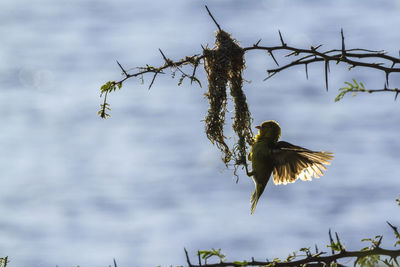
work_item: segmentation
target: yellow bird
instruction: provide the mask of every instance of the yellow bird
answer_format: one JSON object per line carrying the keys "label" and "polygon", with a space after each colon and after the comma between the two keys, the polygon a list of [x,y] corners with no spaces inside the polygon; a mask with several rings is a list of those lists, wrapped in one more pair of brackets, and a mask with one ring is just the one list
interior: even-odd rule
{"label": "yellow bird", "polygon": [[279,125],[276,121],[265,121],[259,126],[254,127],[259,129],[259,133],[255,136],[248,159],[252,162],[252,171],[247,174],[252,177],[255,184],[255,190],[251,197],[251,214],[254,212],[256,205],[268,182],[272,172],[274,185],[292,183],[299,179],[306,181],[311,181],[313,177],[318,178],[323,175],[323,170],[327,170],[325,166],[330,164],[329,160],[333,159],[333,153],[329,152],[316,151],[312,151],[302,147],[296,146],[284,141],[278,141],[281,134],[281,129]]}

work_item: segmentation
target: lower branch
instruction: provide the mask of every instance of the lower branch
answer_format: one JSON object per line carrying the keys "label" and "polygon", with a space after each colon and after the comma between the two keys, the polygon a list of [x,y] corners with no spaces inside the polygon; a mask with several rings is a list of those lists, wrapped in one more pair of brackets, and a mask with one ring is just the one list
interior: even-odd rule
{"label": "lower branch", "polygon": [[[294,261],[286,261],[282,262],[274,261],[256,261],[253,259],[250,261],[246,261],[240,262],[236,261],[232,262],[224,262],[209,264],[202,264],[199,261],[199,265],[191,264],[191,263],[186,250],[185,249],[188,265],[189,263],[189,267],[196,267],[205,266],[209,267],[230,266],[236,267],[251,266],[272,266],[276,267],[291,266],[301,266],[311,264],[315,264],[322,263],[329,264],[339,259],[348,258],[354,258],[359,259],[370,256],[377,255],[382,255],[390,257],[391,259],[395,259],[400,256],[400,250],[389,250],[377,247],[370,250],[360,251],[346,251],[344,250],[340,253],[327,256],[319,256],[322,254],[321,252],[313,256],[307,256],[306,258]],[[344,266],[339,264],[338,264],[338,266]]]}

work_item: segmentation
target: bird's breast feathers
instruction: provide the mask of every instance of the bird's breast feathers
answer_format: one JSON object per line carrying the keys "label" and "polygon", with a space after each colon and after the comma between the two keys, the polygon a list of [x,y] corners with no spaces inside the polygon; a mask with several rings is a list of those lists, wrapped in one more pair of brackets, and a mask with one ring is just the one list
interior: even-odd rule
{"label": "bird's breast feathers", "polygon": [[251,150],[251,157],[252,161],[257,160],[267,160],[271,158],[272,154],[272,150],[270,146],[266,142],[258,141],[253,146]]}

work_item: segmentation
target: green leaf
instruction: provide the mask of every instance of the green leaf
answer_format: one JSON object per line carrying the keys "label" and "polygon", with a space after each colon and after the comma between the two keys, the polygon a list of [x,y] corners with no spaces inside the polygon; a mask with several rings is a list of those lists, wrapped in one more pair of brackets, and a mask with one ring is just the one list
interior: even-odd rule
{"label": "green leaf", "polygon": [[216,250],[213,248],[210,250],[208,250],[198,251],[198,255],[200,255],[202,259],[206,260],[214,256],[218,257],[221,260],[219,261],[224,261],[225,259],[225,255],[221,253],[221,249]]}
{"label": "green leaf", "polygon": [[104,85],[101,86],[101,94],[102,94],[109,91],[110,85],[111,85],[111,81],[106,82]]}
{"label": "green leaf", "polygon": [[337,102],[341,100],[347,93],[352,92],[352,96],[356,96],[358,92],[366,92],[367,90],[366,91],[364,84],[361,82],[357,82],[354,78],[352,79],[353,83],[349,82],[344,82],[347,86],[340,88],[339,89],[339,93],[336,97],[334,101]]}

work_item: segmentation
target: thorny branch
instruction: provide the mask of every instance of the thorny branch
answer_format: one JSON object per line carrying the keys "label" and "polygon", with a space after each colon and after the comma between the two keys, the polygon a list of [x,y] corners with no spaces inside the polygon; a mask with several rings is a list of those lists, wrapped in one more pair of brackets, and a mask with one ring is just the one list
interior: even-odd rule
{"label": "thorny branch", "polygon": [[[384,249],[380,247],[382,239],[382,236],[377,236],[373,239],[363,239],[362,241],[370,241],[372,246],[363,248],[359,251],[347,251],[343,245],[337,233],[335,233],[336,241],[332,238],[331,230],[329,230],[330,245],[328,245],[332,250],[332,255],[328,255],[324,256],[327,252],[319,252],[317,245],[315,248],[315,253],[312,253],[310,248],[303,248],[299,250],[306,255],[297,255],[295,252],[290,254],[285,260],[274,259],[273,261],[255,261],[253,257],[250,261],[243,261],[225,262],[225,256],[218,250],[213,249],[210,251],[198,251],[198,264],[191,263],[187,250],[185,249],[186,260],[189,267],[198,267],[202,266],[207,267],[232,266],[232,267],[249,266],[268,266],[272,267],[303,266],[345,266],[336,262],[338,260],[348,258],[355,258],[354,267],[358,264],[361,266],[378,266],[375,264],[383,263],[387,266],[400,266],[397,260],[400,255],[400,250],[394,250]],[[219,259],[219,263],[207,263],[207,260],[213,256]],[[394,230],[397,239],[399,239],[397,228],[392,225],[388,222],[389,226]],[[299,257],[304,257],[301,259],[295,260]],[[386,257],[383,260],[380,256]],[[205,261],[202,263],[201,258]]]}
{"label": "thorny branch", "polygon": [[[318,50],[323,45],[312,46],[308,49],[293,47],[284,42],[281,31],[279,34],[281,45],[275,46],[261,46],[259,41],[252,46],[243,48],[244,52],[255,50],[266,50],[278,67],[267,70],[268,76],[265,80],[270,78],[282,71],[298,65],[304,65],[307,79],[308,77],[308,64],[319,62],[324,62],[325,66],[326,89],[328,89],[328,82],[327,75],[329,71],[329,62],[342,62],[348,64],[349,69],[357,67],[371,68],[376,70],[385,72],[386,80],[383,88],[371,89],[367,89],[363,92],[371,93],[380,92],[390,92],[395,93],[396,98],[400,92],[400,88],[388,88],[389,84],[389,75],[392,73],[400,73],[400,67],[395,67],[396,64],[400,64],[400,57],[389,56],[384,50],[379,51],[360,48],[345,49],[345,39],[342,28],[341,33],[342,45],[341,49],[334,49],[323,51]],[[153,77],[150,84],[149,89],[153,84],[156,76],[168,68],[176,69],[181,72],[181,67],[189,64],[193,66],[193,74],[189,75],[185,73],[182,73],[193,81],[196,77],[195,72],[198,65],[206,56],[203,54],[196,54],[177,61],[170,60],[160,51],[165,61],[164,65],[157,67],[148,66],[144,67],[137,67],[138,71],[134,73],[129,73],[117,62],[122,71],[124,77],[118,81],[111,82],[112,86],[100,92],[112,91],[113,86],[118,84],[122,85],[127,80],[134,77],[143,77],[144,74],[153,73]],[[273,53],[273,52],[281,50],[290,52],[285,57],[294,57],[300,57],[287,64],[280,66]],[[368,59],[372,62],[365,62],[356,59]],[[219,29],[220,27],[211,14],[210,14]],[[386,64],[383,62],[378,62],[378,60],[385,60]],[[101,113],[105,114],[105,110]],[[105,99],[108,96],[104,95]]]}
{"label": "thorny branch", "polygon": [[[333,255],[325,256],[319,256],[323,254],[323,252],[314,255],[300,260],[286,262],[262,261],[255,261],[253,258],[251,261],[241,262],[222,262],[210,264],[200,264],[198,265],[190,263],[189,259],[187,256],[188,267],[197,267],[201,266],[208,267],[233,266],[233,267],[254,266],[268,266],[268,265],[276,267],[298,266],[302,266],[305,264],[311,264],[324,263],[329,265],[330,263],[334,262],[339,259],[348,258],[362,258],[374,255],[382,255],[387,256],[394,259],[400,256],[400,250],[390,250],[379,248],[375,248],[367,251],[344,251]],[[343,266],[342,264],[337,266]],[[322,264],[319,266],[323,266]]]}
{"label": "thorny branch", "polygon": [[[254,50],[266,50],[278,67],[267,70],[268,76],[265,80],[270,78],[282,71],[298,65],[304,65],[307,79],[308,77],[308,65],[317,62],[324,62],[325,66],[326,89],[328,89],[328,82],[329,62],[333,62],[338,63],[342,62],[348,64],[349,70],[356,67],[360,67],[369,68],[384,72],[386,76],[386,80],[383,88],[373,89],[367,89],[361,92],[371,93],[378,92],[390,92],[395,93],[396,98],[400,91],[399,87],[389,88],[389,75],[392,73],[400,73],[400,67],[394,67],[400,63],[400,57],[388,56],[386,51],[380,50],[380,51],[361,48],[346,49],[343,30],[341,30],[342,45],[341,49],[334,49],[323,51],[319,51],[322,45],[312,46],[308,49],[290,46],[284,42],[281,32],[279,34],[281,45],[275,46],[263,46],[259,45],[260,41],[249,47],[244,47],[242,51],[246,52]],[[142,77],[146,74],[151,73],[154,74],[149,87],[149,90],[153,84],[155,79],[158,74],[162,74],[165,69],[170,68],[172,71],[177,70],[186,78],[190,78],[191,82],[198,81],[195,75],[197,67],[206,56],[203,54],[196,54],[177,61],[173,61],[167,57],[160,51],[165,61],[164,65],[158,67],[154,67],[147,65],[144,67],[137,67],[138,71],[133,73],[129,73],[117,62],[122,71],[124,77],[118,81],[112,81],[110,86],[101,90],[102,96],[106,92],[114,91],[115,85],[122,85],[126,80],[136,77]],[[273,52],[281,50],[290,52],[284,57],[299,57],[288,64],[280,66]],[[181,68],[183,65],[193,65],[193,71],[192,75],[184,73]],[[99,114],[106,114],[105,106],[102,105],[102,110]],[[365,62],[357,59],[367,59],[372,62]],[[212,17],[217,26],[219,26],[213,17]],[[106,104],[107,95],[104,95]],[[386,64],[379,61],[385,60]]]}

